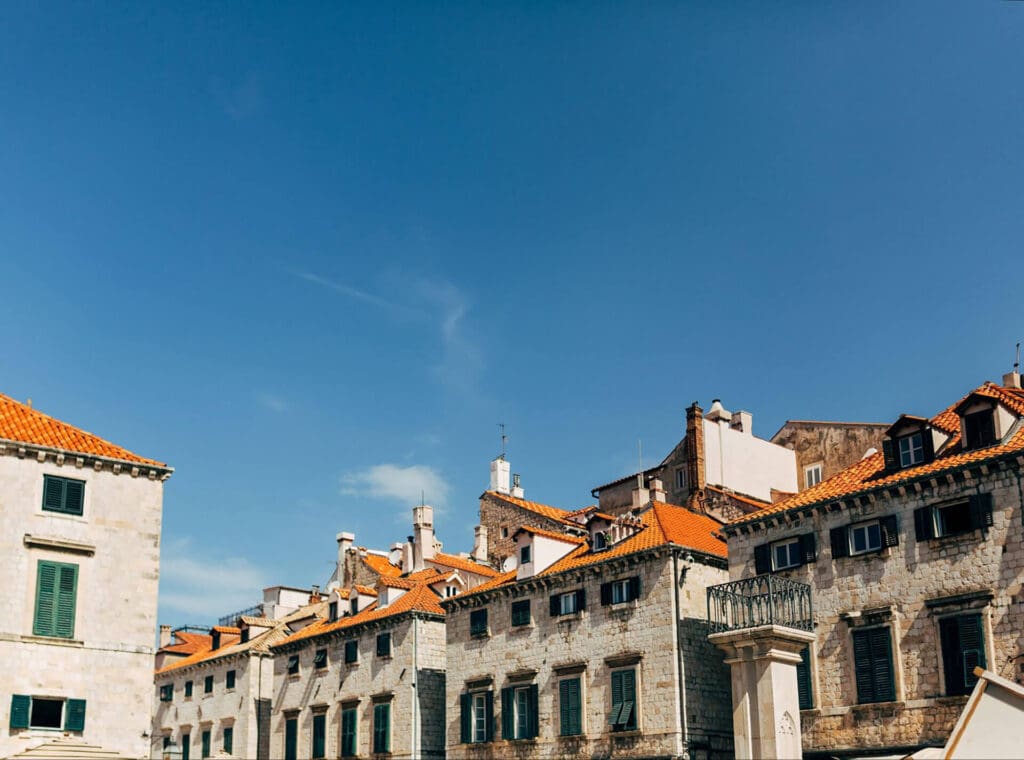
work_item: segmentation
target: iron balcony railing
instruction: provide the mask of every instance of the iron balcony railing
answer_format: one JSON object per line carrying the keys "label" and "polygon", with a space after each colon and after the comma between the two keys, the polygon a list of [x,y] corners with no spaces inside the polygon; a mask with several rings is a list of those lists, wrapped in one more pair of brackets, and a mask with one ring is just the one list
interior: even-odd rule
{"label": "iron balcony railing", "polygon": [[218,625],[223,626],[235,626],[239,617],[246,616],[259,617],[263,615],[263,604],[257,604],[257,605],[238,611],[226,616],[219,618]]}
{"label": "iron balcony railing", "polygon": [[758,576],[709,587],[707,591],[709,629],[714,633],[770,625],[786,626],[809,631],[813,630],[813,612],[810,585],[769,574]]}

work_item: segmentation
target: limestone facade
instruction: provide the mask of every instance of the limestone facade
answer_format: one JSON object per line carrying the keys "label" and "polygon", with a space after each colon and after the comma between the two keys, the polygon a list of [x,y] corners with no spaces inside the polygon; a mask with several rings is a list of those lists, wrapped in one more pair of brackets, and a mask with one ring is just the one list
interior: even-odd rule
{"label": "limestone facade", "polygon": [[[33,444],[25,440],[11,441],[15,433],[0,428],[0,580],[7,591],[0,602],[0,661],[4,667],[0,685],[0,757],[21,752],[61,734],[134,757],[149,756],[149,714],[156,617],[163,483],[172,469],[140,458],[134,461]],[[80,509],[63,512],[44,509],[44,479],[48,477],[78,484]],[[46,420],[42,425],[72,430],[73,439],[91,451],[95,438],[5,397],[0,398],[10,409],[3,424],[18,417]],[[43,576],[58,567],[56,602],[47,590],[51,581]],[[48,627],[45,621],[50,604],[56,611],[56,622]]]}
{"label": "limestone facade", "polygon": [[514,553],[515,543],[513,535],[518,528],[525,526],[561,532],[568,519],[569,512],[561,509],[519,499],[494,491],[488,491],[481,495],[479,507],[480,524],[486,528],[488,540],[487,555],[489,563],[497,569],[501,569],[502,561]]}
{"label": "limestone facade", "polygon": [[888,425],[880,423],[830,422],[790,420],[769,440],[773,443],[795,451],[798,486],[801,491],[815,484],[814,479],[822,480],[827,479],[858,461],[871,449],[879,450]]}

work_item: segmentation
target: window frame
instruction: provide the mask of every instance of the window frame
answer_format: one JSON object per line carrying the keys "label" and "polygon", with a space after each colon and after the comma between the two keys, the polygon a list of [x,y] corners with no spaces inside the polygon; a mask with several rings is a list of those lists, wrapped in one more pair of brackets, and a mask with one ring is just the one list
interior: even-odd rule
{"label": "window frame", "polygon": [[222,730],[222,751],[229,755],[233,754],[233,725],[224,726]]}
{"label": "window frame", "polygon": [[[353,705],[341,707],[341,724],[340,728],[341,740],[340,753],[341,757],[354,757],[358,755],[358,707]],[[351,719],[351,725],[347,726],[349,719]],[[347,744],[350,740],[351,744]]]}
{"label": "window frame", "polygon": [[[900,469],[904,469],[925,463],[924,436],[928,431],[922,430],[916,430],[918,431],[896,438],[896,453]],[[907,443],[906,451],[904,451],[904,443]],[[914,445],[914,439],[917,439],[917,446]],[[904,456],[906,453],[906,462]]]}
{"label": "window frame", "polygon": [[[971,451],[997,445],[1000,440],[996,426],[996,411],[995,406],[987,409],[972,412],[963,416],[964,434],[963,446],[965,451]],[[977,424],[980,419],[985,419],[987,423],[979,428]],[[983,437],[987,432],[990,437]]]}
{"label": "window frame", "polygon": [[821,483],[823,479],[823,462],[816,462],[804,467],[804,473],[805,489],[813,487]]}
{"label": "window frame", "polygon": [[[77,564],[40,559],[37,562],[37,574],[32,633],[36,636],[52,638],[74,639],[77,610],[77,590],[81,567]],[[47,579],[47,573],[52,574],[52,579]]]}
{"label": "window frame", "polygon": [[313,667],[315,671],[320,671],[325,670],[329,667],[328,656],[328,651],[326,647],[314,650]]}
{"label": "window frame", "polygon": [[159,686],[159,702],[173,702],[173,698],[174,684],[173,683],[163,684]]}
{"label": "window frame", "polygon": [[286,675],[289,676],[300,675],[300,659],[297,653],[289,654],[286,664]]}
{"label": "window frame", "polygon": [[211,757],[212,741],[212,729],[208,728],[201,731],[201,758],[205,759]]}
{"label": "window frame", "polygon": [[285,716],[284,747],[284,760],[297,760],[298,752],[298,716],[293,714]]}
{"label": "window frame", "polygon": [[194,685],[192,680],[188,680],[184,682],[184,699],[191,699],[193,695],[193,689]]}
{"label": "window frame", "polygon": [[576,591],[559,594],[559,603],[559,617],[577,614],[579,611],[579,606]]}
{"label": "window frame", "polygon": [[349,665],[355,664],[359,662],[359,639],[349,639],[344,642],[344,664]]}
{"label": "window frame", "polygon": [[[851,524],[848,528],[849,556],[857,556],[879,552],[883,548],[882,531],[880,519],[875,519]],[[865,541],[865,548],[859,550],[855,548],[856,534],[859,531],[864,531]],[[872,545],[870,541],[871,533],[873,527],[877,536],[877,545]]]}
{"label": "window frame", "polygon": [[[777,541],[771,543],[771,567],[773,572],[798,567],[804,564],[803,557],[803,544],[800,536],[795,536]],[[787,564],[778,564],[778,550],[786,547]],[[795,562],[794,559],[794,548],[795,546]]]}
{"label": "window frame", "polygon": [[[639,730],[639,704],[637,684],[637,670],[635,666],[623,668],[616,668],[610,672],[610,682],[611,711],[609,715],[609,722],[612,732],[626,732]],[[620,693],[620,700],[615,702],[615,683],[617,677],[620,682],[618,689]],[[628,689],[632,699],[626,699],[627,686],[625,677],[626,673],[630,674],[630,683]],[[621,718],[625,712],[625,721]]]}
{"label": "window frame", "polygon": [[235,670],[234,669],[226,671],[225,682],[225,690],[234,690],[236,687],[236,679],[237,675]]}
{"label": "window frame", "polygon": [[485,743],[488,741],[487,712],[487,695],[492,692],[486,690],[471,692],[471,743]]}
{"label": "window frame", "polygon": [[[379,754],[391,753],[391,701],[384,701],[373,704],[373,754]],[[386,716],[386,724],[382,731],[379,725],[380,716]]]}
{"label": "window frame", "polygon": [[489,636],[489,621],[488,608],[482,608],[471,610],[470,615],[470,636],[473,638],[483,638]]}
{"label": "window frame", "polygon": [[531,564],[532,560],[532,544],[527,543],[519,548],[519,565]]}
{"label": "window frame", "polygon": [[[84,516],[85,492],[86,481],[54,475],[43,474],[42,504],[42,511],[81,517]],[[77,489],[77,505],[68,506],[69,494],[68,484],[74,484]],[[56,504],[52,501],[53,493],[47,492],[59,485],[60,493]]]}
{"label": "window frame", "polygon": [[204,685],[203,694],[209,694],[213,693],[214,683],[214,675],[209,675],[204,677]]}
{"label": "window frame", "polygon": [[[392,649],[391,632],[387,631],[377,635],[376,640],[376,655],[378,658],[387,659],[392,657]],[[387,646],[382,646],[383,643]]]}
{"label": "window frame", "polygon": [[[959,500],[951,503],[935,505],[932,510],[932,516],[934,531],[934,537],[939,538],[962,535],[972,532],[976,528],[972,525],[971,508],[970,500]],[[962,520],[963,524],[958,528],[949,527],[950,520],[946,513],[952,513],[955,509],[957,518],[952,521],[955,527],[957,520]]]}
{"label": "window frame", "polygon": [[530,599],[523,599],[513,601],[510,606],[510,623],[511,627],[518,627],[529,626],[532,622],[532,616],[531,603]]}

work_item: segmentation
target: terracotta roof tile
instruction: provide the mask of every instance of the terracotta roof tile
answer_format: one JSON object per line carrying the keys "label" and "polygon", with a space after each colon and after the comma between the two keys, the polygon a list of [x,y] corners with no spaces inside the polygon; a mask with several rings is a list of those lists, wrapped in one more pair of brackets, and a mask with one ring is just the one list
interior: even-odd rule
{"label": "terracotta roof tile", "polygon": [[387,557],[369,553],[362,557],[362,561],[373,571],[379,575],[396,577],[402,575],[402,569],[389,561]]}
{"label": "terracotta roof tile", "polygon": [[212,645],[212,637],[204,634],[197,634],[185,631],[178,631],[174,633],[177,642],[161,648],[159,651],[178,654],[192,654],[205,649],[209,649]]}
{"label": "terracotta roof tile", "polygon": [[710,490],[728,497],[755,507],[761,509],[771,506],[771,502],[767,502],[747,496],[715,486],[707,485],[705,489]]}
{"label": "terracotta roof tile", "polygon": [[87,454],[128,462],[166,467],[164,463],[142,457],[92,434],[40,412],[5,395],[0,393],[0,439],[21,443],[33,444],[72,453]]}
{"label": "terracotta roof tile", "polygon": [[515,531],[513,535],[523,532],[546,537],[568,543],[586,543],[585,539],[581,537],[565,533],[559,533],[529,526],[522,526]]}
{"label": "terracotta roof tile", "polygon": [[449,568],[457,569],[487,577],[495,577],[499,572],[490,567],[466,558],[441,553],[437,553],[433,558],[427,561]]}
{"label": "terracotta roof tile", "polygon": [[952,436],[931,462],[891,472],[885,470],[883,453],[876,452],[816,485],[759,511],[736,519],[728,525],[734,525],[756,520],[764,516],[848,497],[882,487],[890,486],[919,477],[952,470],[1011,453],[1024,451],[1024,425],[1005,443],[969,451],[962,451],[959,428],[959,418],[955,411],[956,407],[973,394],[997,399],[1018,415],[1024,416],[1024,393],[1015,389],[1009,389],[986,383],[931,419],[931,424]]}
{"label": "terracotta roof tile", "polygon": [[569,518],[570,513],[565,510],[555,507],[521,499],[494,491],[487,491],[486,494],[494,498],[501,500],[552,520],[562,522],[566,522]]}
{"label": "terracotta roof tile", "polygon": [[354,587],[358,593],[362,595],[373,596],[377,596],[377,591],[372,587],[356,584],[352,587]]}

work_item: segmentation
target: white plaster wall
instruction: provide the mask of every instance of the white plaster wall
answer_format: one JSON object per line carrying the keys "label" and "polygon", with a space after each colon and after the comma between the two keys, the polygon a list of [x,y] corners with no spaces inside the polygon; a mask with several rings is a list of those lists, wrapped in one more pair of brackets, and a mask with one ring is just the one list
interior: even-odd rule
{"label": "white plaster wall", "polygon": [[538,535],[530,535],[524,532],[519,535],[516,542],[517,549],[515,557],[518,562],[520,550],[524,545],[532,543],[531,562],[520,565],[517,569],[517,579],[528,578],[542,572],[573,550],[577,545],[552,539]]}
{"label": "white plaster wall", "polygon": [[705,419],[703,423],[705,436],[705,476],[708,484],[726,487],[743,494],[767,501],[771,501],[771,488],[792,493],[798,491],[795,453],[791,450],[753,436],[731,429],[727,421],[716,422]]}

